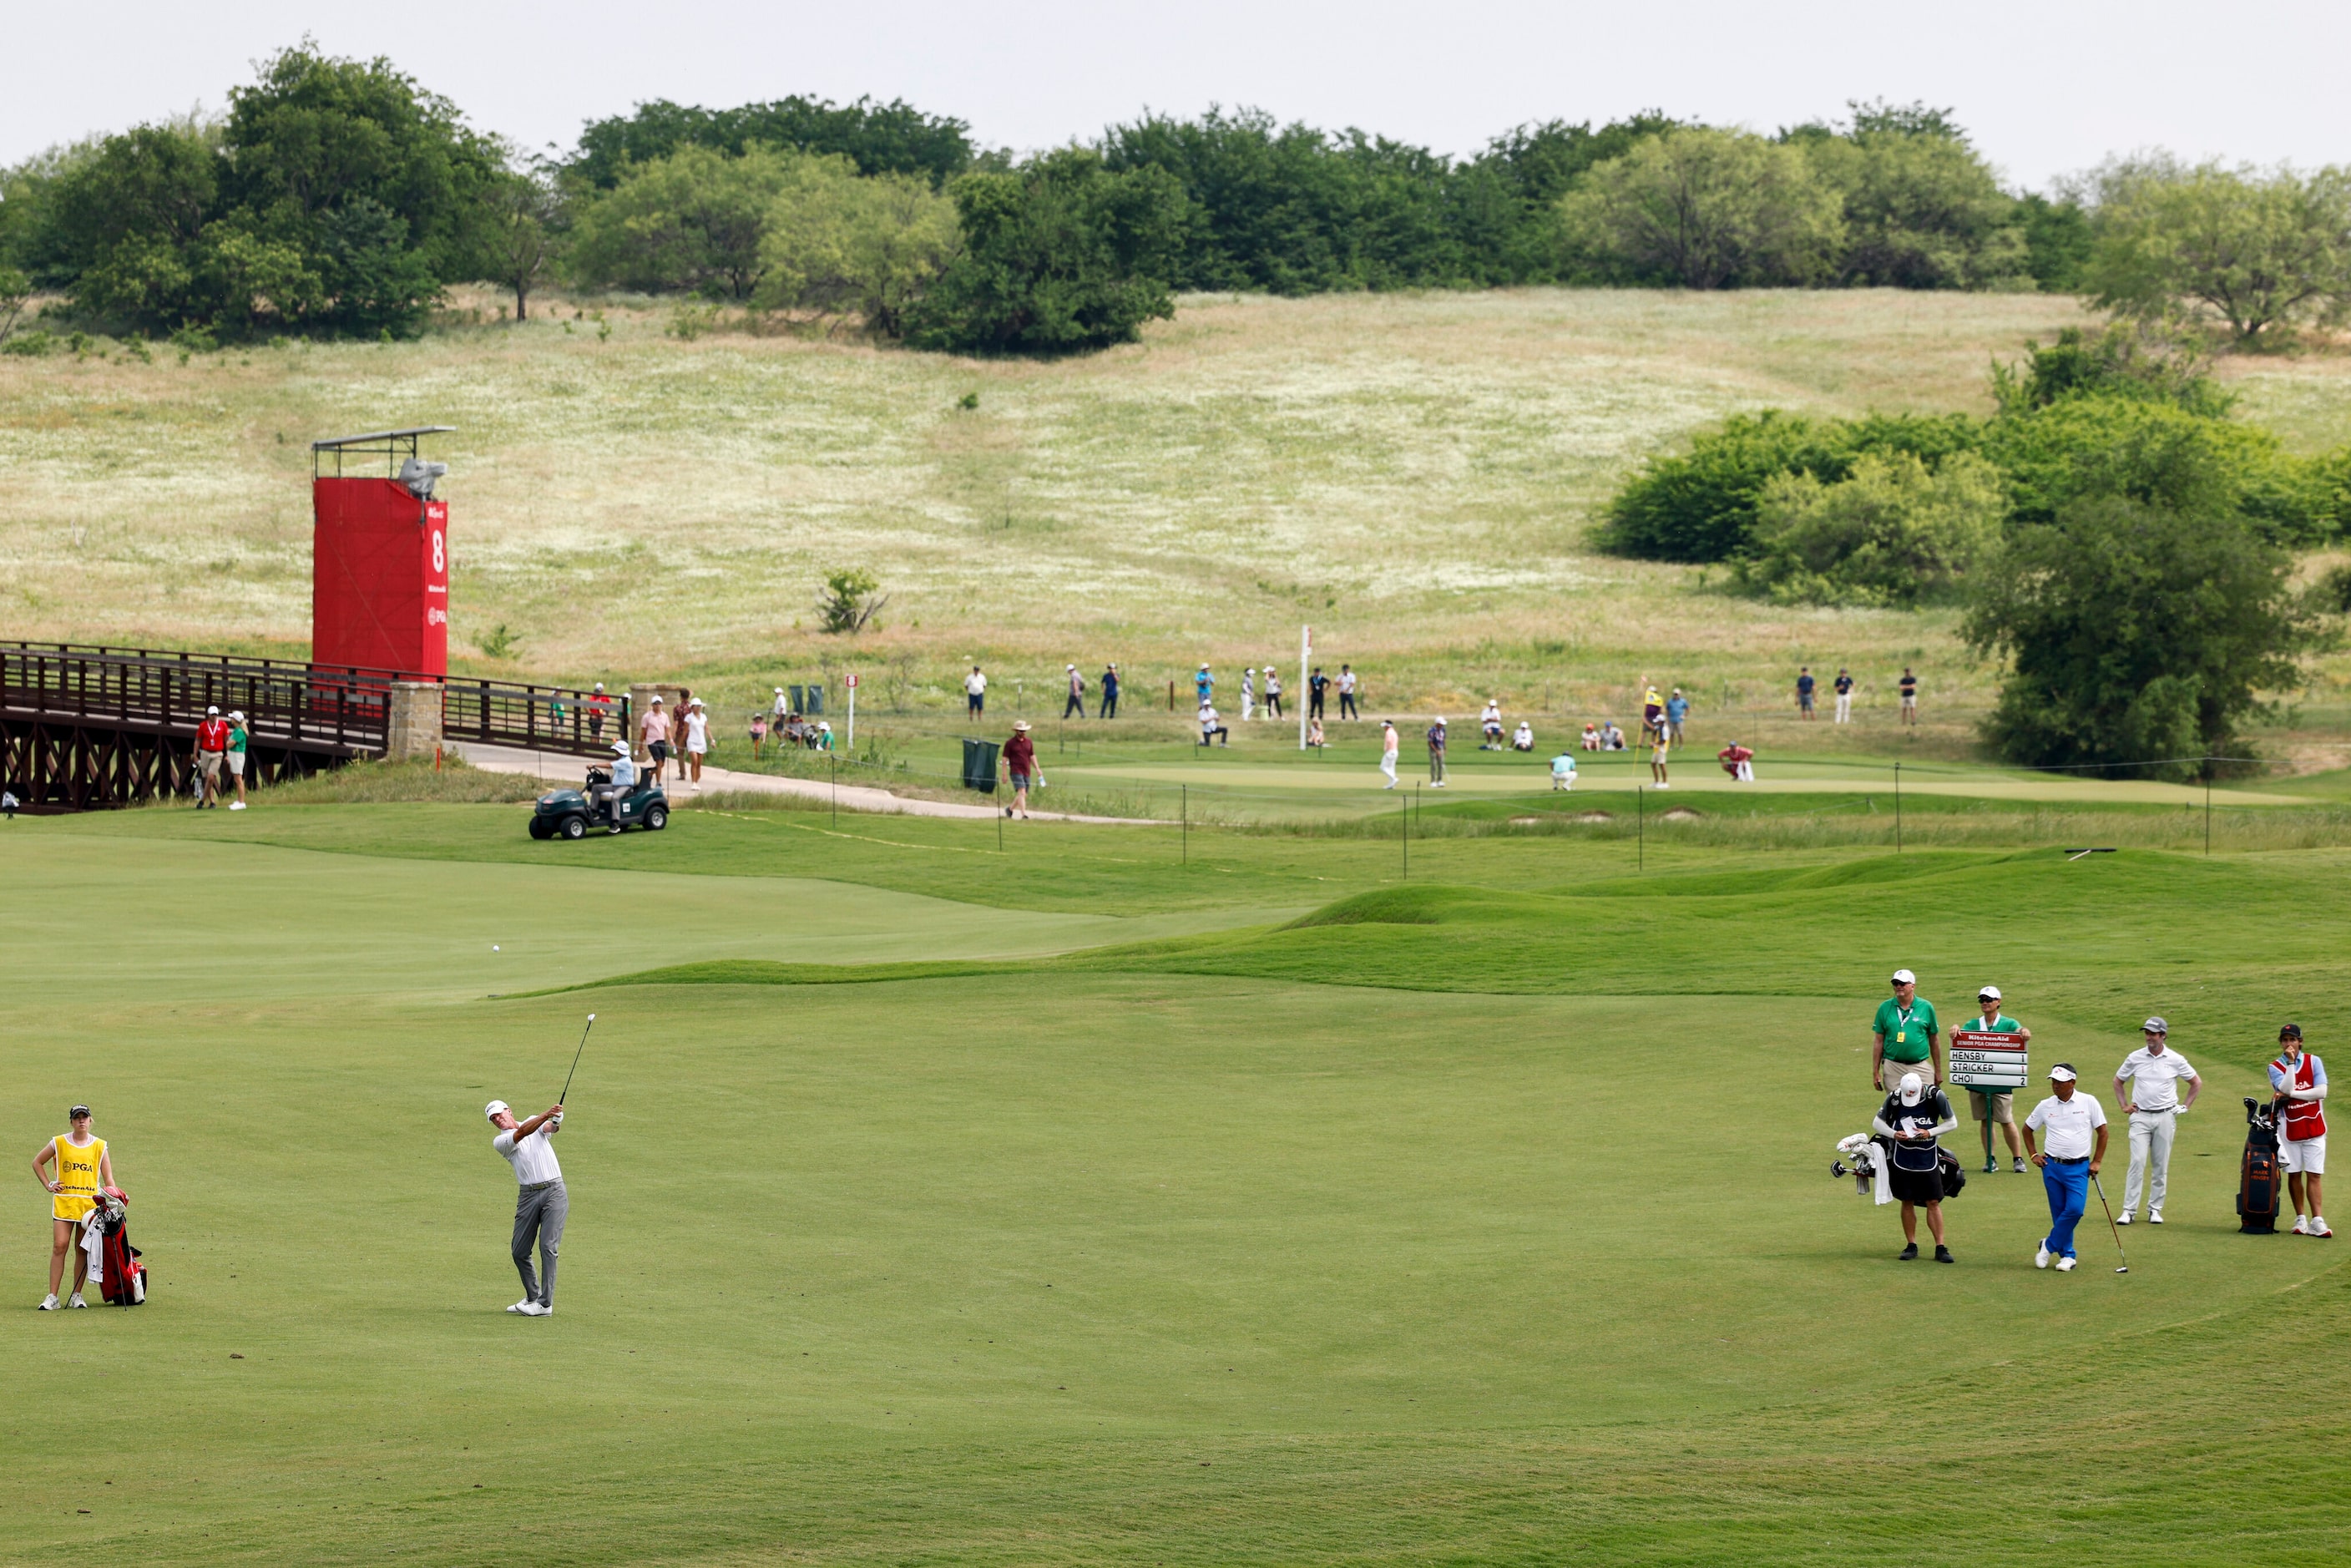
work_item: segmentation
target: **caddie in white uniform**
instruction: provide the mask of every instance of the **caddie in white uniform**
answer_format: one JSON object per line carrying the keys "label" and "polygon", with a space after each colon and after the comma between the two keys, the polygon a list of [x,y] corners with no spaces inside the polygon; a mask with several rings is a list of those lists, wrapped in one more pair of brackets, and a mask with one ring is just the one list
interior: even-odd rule
{"label": "caddie in white uniform", "polygon": [[[2162,1225],[2168,1165],[2178,1116],[2189,1111],[2201,1090],[2200,1079],[2185,1059],[2168,1048],[2168,1024],[2162,1017],[2149,1017],[2143,1025],[2144,1046],[2129,1053],[2116,1071],[2113,1089],[2118,1104],[2128,1116],[2129,1164],[2125,1185],[2125,1200],[2116,1223],[2130,1224],[2139,1206],[2143,1186],[2147,1197],[2147,1217],[2150,1223]],[[2183,1079],[2188,1086],[2183,1099],[2178,1086]]]}

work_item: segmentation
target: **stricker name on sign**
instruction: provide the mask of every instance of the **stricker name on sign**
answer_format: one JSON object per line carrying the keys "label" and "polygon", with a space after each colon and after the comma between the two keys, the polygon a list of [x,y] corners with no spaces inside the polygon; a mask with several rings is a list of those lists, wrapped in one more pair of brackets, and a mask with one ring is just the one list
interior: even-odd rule
{"label": "stricker name on sign", "polygon": [[1949,1036],[1948,1079],[1956,1087],[1997,1091],[2024,1087],[2029,1082],[2028,1050],[2023,1037],[2015,1034],[1960,1030]]}

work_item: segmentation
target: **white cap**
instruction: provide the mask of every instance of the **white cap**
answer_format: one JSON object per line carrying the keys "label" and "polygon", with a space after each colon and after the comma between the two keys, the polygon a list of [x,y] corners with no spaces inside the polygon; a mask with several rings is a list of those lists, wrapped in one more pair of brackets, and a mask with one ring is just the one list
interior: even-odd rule
{"label": "white cap", "polygon": [[486,1117],[492,1119],[503,1113],[507,1113],[511,1109],[504,1100],[492,1099],[486,1107]]}
{"label": "white cap", "polygon": [[628,756],[631,750],[629,743],[623,740],[614,742],[612,747],[615,754],[621,756]]}
{"label": "white cap", "polygon": [[207,716],[217,716],[220,713],[220,709],[214,706],[207,706],[205,711]]}
{"label": "white cap", "polygon": [[240,723],[245,722],[246,716],[239,710],[232,710],[228,716],[231,720]]}
{"label": "white cap", "polygon": [[2077,1074],[2070,1065],[2062,1062],[2051,1067],[2048,1076],[2052,1082],[2076,1082]]}
{"label": "white cap", "polygon": [[1906,984],[1916,984],[1916,977],[1914,973],[1907,968],[1898,968],[1891,976],[1891,983],[1897,985]]}
{"label": "white cap", "polygon": [[1924,1082],[1918,1073],[1904,1073],[1899,1082],[1897,1091],[1900,1101],[1906,1105],[1917,1104],[1923,1097],[1925,1088]]}
{"label": "white cap", "polygon": [[1997,986],[1988,984],[1980,988],[1978,999],[1990,998],[1997,1001],[2002,999],[2002,993]]}

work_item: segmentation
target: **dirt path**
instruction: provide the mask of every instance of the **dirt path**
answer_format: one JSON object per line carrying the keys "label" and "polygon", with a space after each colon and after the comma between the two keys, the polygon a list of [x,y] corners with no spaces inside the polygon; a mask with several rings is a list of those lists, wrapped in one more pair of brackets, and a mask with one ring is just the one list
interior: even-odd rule
{"label": "dirt path", "polygon": [[[672,781],[668,788],[674,800],[690,801],[696,794],[741,793],[791,795],[829,802],[836,799],[841,807],[857,811],[984,820],[998,814],[1002,807],[901,797],[876,787],[842,783],[836,787],[827,782],[705,767],[701,789]],[[583,758],[468,742],[455,742],[452,747],[468,765],[491,771],[523,774],[561,783],[578,784],[589,761]],[[1034,820],[1101,824],[1162,825],[1149,820],[1112,818],[1035,810],[1029,814]]]}

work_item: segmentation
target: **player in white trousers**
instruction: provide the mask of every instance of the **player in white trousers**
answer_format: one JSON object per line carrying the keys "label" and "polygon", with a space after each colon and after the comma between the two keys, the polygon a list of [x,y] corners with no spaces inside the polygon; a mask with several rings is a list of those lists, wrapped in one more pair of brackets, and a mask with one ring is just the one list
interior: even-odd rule
{"label": "player in white trousers", "polygon": [[1379,768],[1386,779],[1384,789],[1392,789],[1396,787],[1399,747],[1399,737],[1392,721],[1382,720],[1383,752]]}
{"label": "player in white trousers", "polygon": [[[2162,1210],[2168,1185],[2168,1168],[2179,1115],[2189,1112],[2201,1090],[2200,1079],[2183,1057],[2168,1048],[2168,1024],[2162,1017],[2149,1017],[2143,1025],[2144,1046],[2129,1054],[2116,1072],[2114,1088],[2117,1102],[2128,1116],[2129,1164],[2125,1185],[2125,1200],[2117,1223],[2131,1224],[2144,1190],[2147,1197],[2147,1218],[2153,1224],[2164,1224]],[[2187,1083],[2184,1099],[2178,1087],[2181,1079]]]}

